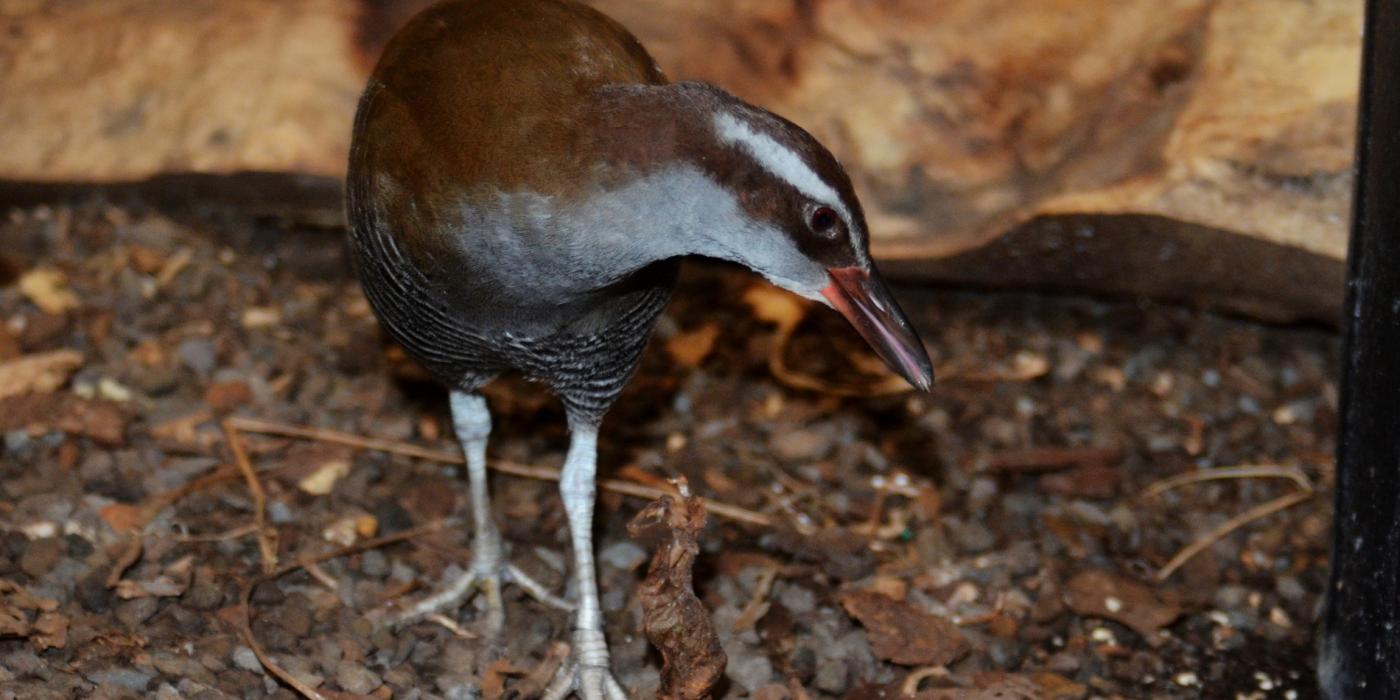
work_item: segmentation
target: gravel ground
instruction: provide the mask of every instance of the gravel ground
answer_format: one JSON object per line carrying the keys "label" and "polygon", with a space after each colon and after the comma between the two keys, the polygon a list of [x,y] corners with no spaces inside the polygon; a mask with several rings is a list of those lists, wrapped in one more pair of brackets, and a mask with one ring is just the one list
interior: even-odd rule
{"label": "gravel ground", "polygon": [[[1339,339],[1323,329],[1277,328],[1150,304],[906,289],[899,294],[930,348],[941,377],[932,395],[882,394],[873,359],[835,313],[797,306],[747,275],[719,265],[689,268],[638,375],[603,427],[600,468],[608,477],[656,486],[682,474],[697,493],[753,514],[762,525],[714,514],[700,537],[694,582],[729,657],[717,698],[1046,698],[1313,698],[1313,635],[1326,568]],[[507,589],[508,633],[495,643],[481,638],[474,604],[453,618],[393,629],[375,625],[377,611],[421,595],[470,557],[466,484],[456,465],[328,443],[254,434],[243,438],[265,496],[266,542],[290,573],[252,588],[247,609],[239,596],[263,569],[254,497],[234,462],[219,419],[233,415],[453,450],[444,394],[384,341],[347,267],[339,232],[224,214],[180,215],[97,204],[8,211],[0,230],[0,604],[0,698],[294,698],[298,692],[269,675],[239,628],[247,611],[256,644],[291,675],[326,697],[489,698],[530,696],[556,660],[568,617]],[[597,526],[601,582],[616,675],[638,698],[653,695],[662,663],[643,635],[636,589],[650,554],[625,531],[646,500],[603,493]],[[567,590],[565,518],[550,482],[496,474],[493,501],[514,561],[556,591]],[[568,443],[561,408],[535,386],[511,379],[492,387],[494,459],[557,468]],[[1168,478],[1245,465],[1266,468],[1241,477],[1150,488]],[[296,564],[359,542],[363,549],[302,567]],[[1277,512],[1233,528],[1232,518],[1269,505]],[[1201,551],[1177,566],[1172,557],[1197,541]],[[372,538],[413,533],[377,547]]]}

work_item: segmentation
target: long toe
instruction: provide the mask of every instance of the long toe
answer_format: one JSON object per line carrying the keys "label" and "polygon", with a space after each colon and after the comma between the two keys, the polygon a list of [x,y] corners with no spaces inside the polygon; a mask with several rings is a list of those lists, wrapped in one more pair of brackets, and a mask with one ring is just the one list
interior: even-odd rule
{"label": "long toe", "polygon": [[574,634],[574,642],[568,659],[558,670],[542,696],[543,700],[562,700],[572,694],[583,700],[628,700],[628,694],[611,673],[609,667],[609,655],[600,633],[576,630]]}
{"label": "long toe", "polygon": [[547,605],[566,610],[573,608],[568,602],[550,593],[543,585],[531,578],[514,565],[496,563],[484,565],[478,561],[467,571],[454,578],[436,592],[410,605],[387,619],[389,623],[395,625],[410,624],[437,614],[452,614],[476,594],[484,595],[487,609],[484,620],[485,632],[492,637],[497,636],[504,629],[505,613],[501,593],[505,585],[517,585],[532,597]]}
{"label": "long toe", "polygon": [[542,700],[563,700],[572,694],[583,700],[628,700],[628,695],[621,685],[612,675],[608,668],[592,666],[582,667],[573,662],[569,662],[560,668],[542,696]]}

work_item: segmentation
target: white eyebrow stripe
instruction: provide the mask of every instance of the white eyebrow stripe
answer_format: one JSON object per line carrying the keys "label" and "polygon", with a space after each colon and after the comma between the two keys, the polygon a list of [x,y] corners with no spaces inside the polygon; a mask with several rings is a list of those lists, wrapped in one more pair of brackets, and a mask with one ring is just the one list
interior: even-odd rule
{"label": "white eyebrow stripe", "polygon": [[740,145],[773,175],[783,180],[808,197],[831,207],[839,213],[849,230],[853,228],[850,212],[842,203],[836,191],[810,168],[798,155],[769,136],[756,132],[747,124],[727,112],[720,112],[714,116],[715,128],[723,141]]}

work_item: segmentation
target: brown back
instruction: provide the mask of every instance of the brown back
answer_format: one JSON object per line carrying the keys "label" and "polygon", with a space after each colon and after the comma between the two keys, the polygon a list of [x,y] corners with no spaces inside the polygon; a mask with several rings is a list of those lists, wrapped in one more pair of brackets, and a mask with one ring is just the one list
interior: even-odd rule
{"label": "brown back", "polygon": [[399,235],[420,238],[411,245],[440,248],[445,241],[421,240],[444,234],[438,207],[457,207],[489,188],[569,197],[586,181],[584,159],[578,156],[579,117],[591,92],[601,85],[622,83],[661,84],[666,80],[644,48],[623,27],[601,13],[571,0],[447,0],[422,12],[390,41],[371,79],[356,138],[363,146],[351,170],[387,175],[404,188],[401,197],[387,197],[391,216]]}

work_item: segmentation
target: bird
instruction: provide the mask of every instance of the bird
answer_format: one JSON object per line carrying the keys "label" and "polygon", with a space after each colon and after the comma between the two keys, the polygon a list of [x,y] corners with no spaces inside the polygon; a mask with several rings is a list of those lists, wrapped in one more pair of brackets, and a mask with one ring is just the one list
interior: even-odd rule
{"label": "bird", "polygon": [[[572,609],[570,654],[543,694],[550,700],[576,695],[586,700],[621,700],[627,693],[611,674],[595,572],[592,533],[598,437],[604,416],[632,375],[685,259],[706,258],[738,263],[791,292],[841,312],[886,363],[918,390],[929,390],[934,375],[925,347],[870,260],[867,222],[849,176],[831,152],[797,124],[707,83],[669,80],[639,41],[617,21],[576,0],[445,0],[423,10],[393,35],[372,71],[355,116],[345,182],[352,265],[384,332],[447,388],[453,429],[464,453],[474,525],[471,563],[462,575],[401,613],[401,622],[452,609],[479,592],[486,600],[485,626],[497,634],[505,624],[500,587],[513,583],[544,602]],[[504,373],[518,373],[547,387],[564,405],[570,440],[558,485],[570,535],[575,602],[565,602],[511,564],[489,506],[486,454],[492,416],[480,388]]]}

